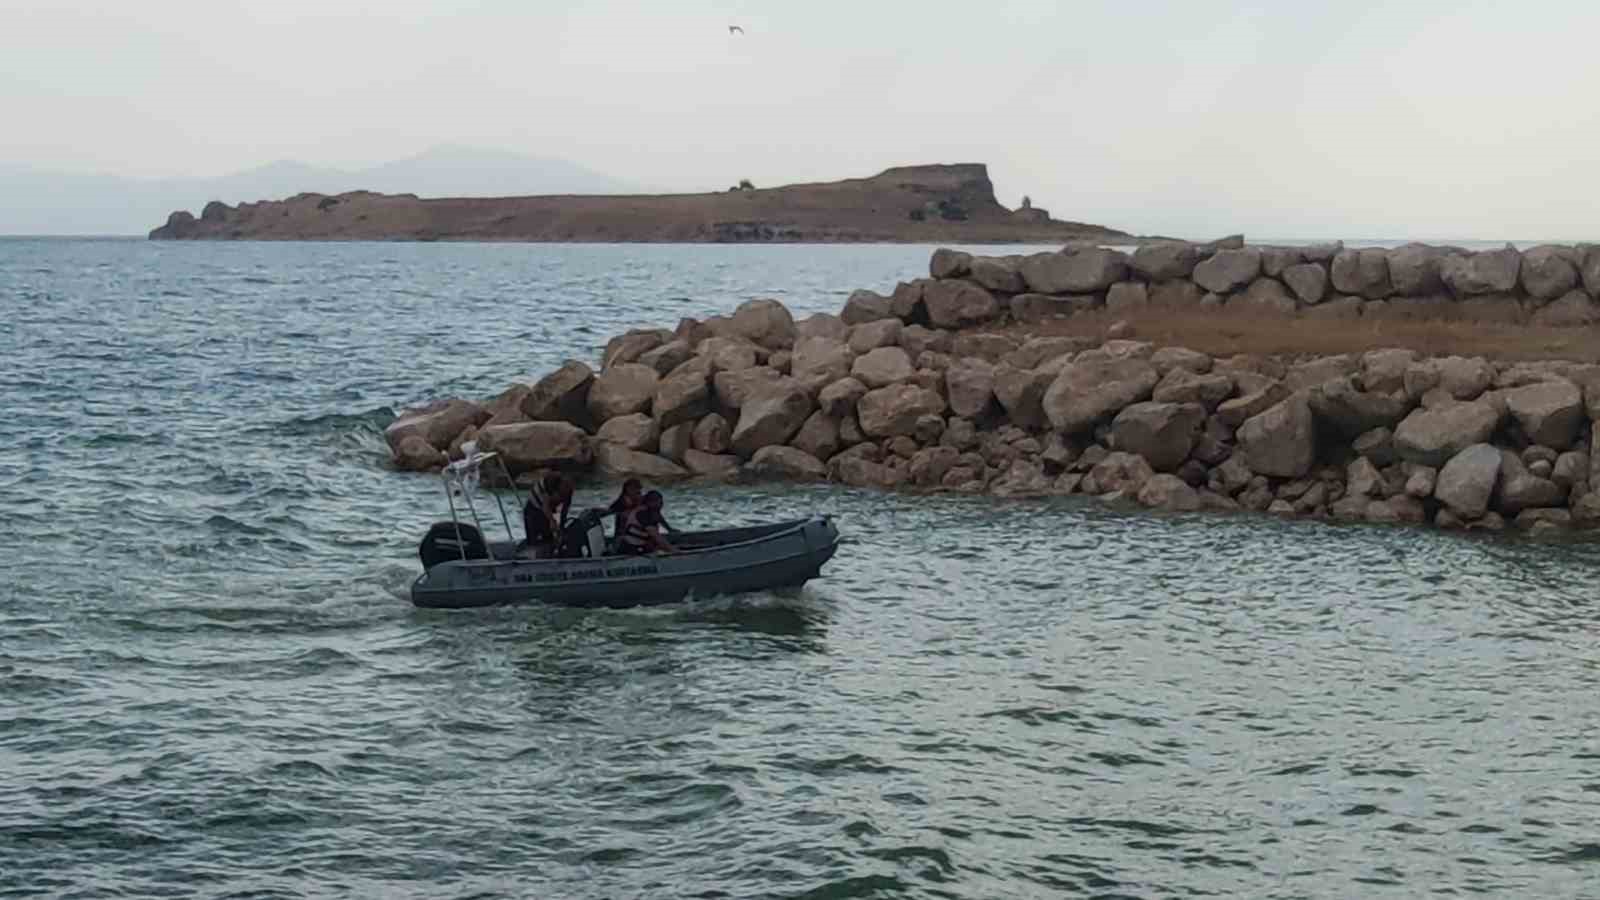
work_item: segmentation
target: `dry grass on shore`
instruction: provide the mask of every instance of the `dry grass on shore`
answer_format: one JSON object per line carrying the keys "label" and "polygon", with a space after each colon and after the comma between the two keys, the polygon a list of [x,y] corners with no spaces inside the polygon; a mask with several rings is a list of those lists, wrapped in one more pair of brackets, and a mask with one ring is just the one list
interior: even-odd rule
{"label": "dry grass on shore", "polygon": [[1484,322],[1361,319],[1325,320],[1254,315],[1222,310],[1204,312],[1152,308],[1135,311],[1100,311],[1032,324],[1016,324],[1000,330],[1015,337],[1068,336],[1103,338],[1113,322],[1124,321],[1132,328],[1131,338],[1166,346],[1180,346],[1220,357],[1240,353],[1269,356],[1332,355],[1386,348],[1408,348],[1430,356],[1461,355],[1508,361],[1561,360],[1600,364],[1600,327],[1556,327]]}

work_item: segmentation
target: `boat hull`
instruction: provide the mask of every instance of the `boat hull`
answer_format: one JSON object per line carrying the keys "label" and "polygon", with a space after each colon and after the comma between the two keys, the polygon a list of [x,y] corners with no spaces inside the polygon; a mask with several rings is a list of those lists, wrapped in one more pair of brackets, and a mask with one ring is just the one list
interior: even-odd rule
{"label": "boat hull", "polygon": [[575,607],[630,607],[680,602],[691,594],[700,597],[796,587],[819,575],[822,566],[835,554],[840,539],[837,529],[826,516],[804,521],[674,536],[675,543],[692,548],[673,554],[572,559],[502,559],[452,560],[432,566],[413,582],[410,595],[415,606],[429,608],[470,608],[534,602]]}

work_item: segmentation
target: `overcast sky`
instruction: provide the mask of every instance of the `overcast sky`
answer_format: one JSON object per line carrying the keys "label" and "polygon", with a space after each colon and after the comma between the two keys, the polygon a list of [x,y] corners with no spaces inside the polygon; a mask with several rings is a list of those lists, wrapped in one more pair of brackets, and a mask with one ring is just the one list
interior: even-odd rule
{"label": "overcast sky", "polygon": [[1240,230],[1257,237],[1600,239],[1600,204],[1594,200],[1600,156],[1600,1],[1227,3],[1223,2],[949,2],[673,0],[669,3],[549,3],[538,0],[117,0],[0,0],[0,161],[139,176],[217,175],[281,159],[351,167],[404,157],[445,141],[566,158],[602,172],[668,190],[717,190],[742,177],[763,185],[867,175],[895,164],[986,161],[1003,202],[1014,205],[1024,192],[1059,217],[1195,238]]}

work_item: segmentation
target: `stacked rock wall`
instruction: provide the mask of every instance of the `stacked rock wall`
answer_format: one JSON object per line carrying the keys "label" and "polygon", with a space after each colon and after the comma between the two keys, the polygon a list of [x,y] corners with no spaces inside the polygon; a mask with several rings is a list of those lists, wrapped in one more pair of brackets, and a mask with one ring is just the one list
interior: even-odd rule
{"label": "stacked rock wall", "polygon": [[1395,315],[1418,304],[1435,308],[1513,307],[1538,317],[1553,307],[1587,312],[1600,285],[1600,255],[1593,247],[1469,253],[1440,249],[1253,248],[1227,243],[1151,245],[1130,255],[1088,246],[1023,257],[985,258],[942,249],[934,254],[929,278],[901,284],[889,296],[857,290],[838,316],[819,314],[798,321],[776,300],[750,301],[729,316],[619,334],[606,345],[597,369],[573,360],[531,385],[516,385],[484,404],[450,399],[402,415],[386,431],[398,467],[417,471],[438,467],[468,440],[501,453],[518,474],[554,467],[666,478],[736,474],[830,480],[857,486],[984,492],[1005,496],[1089,493],[1170,509],[1242,509],[1309,516],[1496,528],[1510,521],[1541,528],[1600,520],[1600,471],[1590,471],[1600,412],[1600,367],[1573,363],[1503,364],[1480,358],[1427,358],[1404,348],[1300,359],[1223,357],[1136,341],[1056,337],[1015,338],[974,327],[1098,307],[1175,302],[1310,314],[1343,306],[1356,315]]}
{"label": "stacked rock wall", "polygon": [[1337,243],[1302,247],[1250,246],[1237,238],[1206,244],[1163,242],[1143,245],[1130,254],[1094,247],[1024,256],[984,257],[945,249],[935,254],[930,275],[903,290],[926,294],[945,322],[981,311],[983,301],[971,295],[963,299],[965,314],[948,310],[965,284],[989,292],[996,308],[1023,322],[1095,309],[1125,310],[1146,307],[1247,310],[1252,313],[1317,318],[1427,319],[1520,322],[1554,326],[1591,324],[1600,318],[1600,245],[1540,246],[1522,252],[1511,247],[1477,252],[1455,247],[1409,244],[1391,249],[1348,249]]}

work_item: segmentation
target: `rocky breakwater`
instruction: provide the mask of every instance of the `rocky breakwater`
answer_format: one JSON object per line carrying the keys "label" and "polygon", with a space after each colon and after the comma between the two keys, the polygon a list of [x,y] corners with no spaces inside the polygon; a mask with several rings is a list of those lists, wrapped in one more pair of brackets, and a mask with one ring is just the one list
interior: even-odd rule
{"label": "rocky breakwater", "polygon": [[[609,340],[597,367],[573,360],[533,384],[517,384],[485,403],[451,398],[401,415],[386,431],[398,468],[423,471],[442,465],[468,439],[502,453],[518,476],[546,467],[663,479],[731,475],[828,480],[855,486],[1022,496],[1085,494],[1173,510],[1240,510],[1350,520],[1432,523],[1447,527],[1547,529],[1600,522],[1600,459],[1592,459],[1600,416],[1600,367],[1560,361],[1508,364],[1481,358],[1427,358],[1406,348],[1307,358],[1214,355],[1132,340],[998,334],[994,328],[1048,303],[1075,307],[1142,290],[1148,303],[1173,290],[1207,303],[1183,270],[1211,280],[1207,260],[1236,260],[1239,247],[1183,245],[1132,254],[1085,247],[1015,259],[935,252],[931,277],[900,285],[889,295],[857,290],[838,315],[820,314],[798,321],[776,300],[751,300],[729,316],[632,331]],[[1350,250],[1295,250],[1297,262],[1274,269],[1285,277],[1295,266],[1340,269]],[[1259,258],[1230,277],[1241,296],[1261,292],[1266,264]]]}

